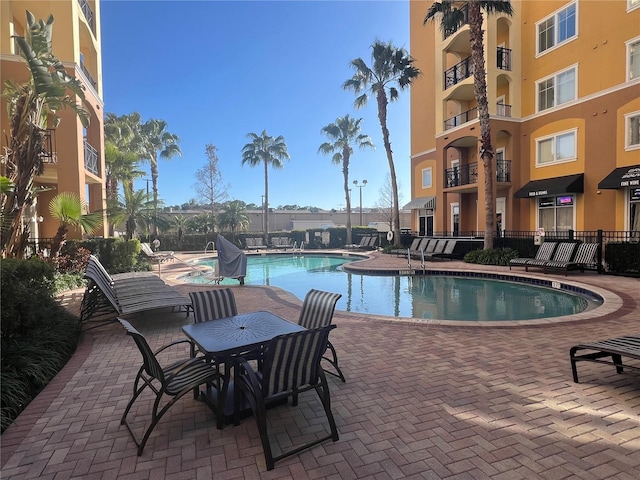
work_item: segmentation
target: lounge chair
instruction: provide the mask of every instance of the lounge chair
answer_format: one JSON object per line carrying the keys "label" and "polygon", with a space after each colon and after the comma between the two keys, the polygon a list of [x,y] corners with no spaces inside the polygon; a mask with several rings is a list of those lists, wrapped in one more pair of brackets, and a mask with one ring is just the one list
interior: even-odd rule
{"label": "lounge chair", "polygon": [[350,249],[360,248],[366,246],[369,242],[371,237],[366,235],[361,237],[359,243],[357,244],[351,244],[345,245],[345,248]]}
{"label": "lounge chair", "polygon": [[394,254],[398,257],[402,255],[405,256],[407,255],[407,251],[417,251],[418,249],[418,245],[422,242],[424,238],[422,237],[417,237],[412,240],[411,245],[407,248],[392,249],[389,253]]}
{"label": "lounge chair", "polygon": [[593,267],[597,267],[597,255],[599,244],[597,243],[582,243],[578,245],[574,258],[570,261],[549,261],[544,264],[544,269],[545,273],[550,270],[564,270],[566,276],[569,270],[579,270],[584,273],[585,268]]}
{"label": "lounge chair", "polygon": [[446,239],[438,239],[435,243],[431,252],[426,252],[425,250],[424,257],[426,259],[432,259],[436,255],[443,253],[449,241]]}
{"label": "lounge chair", "polygon": [[[329,386],[324,373],[319,363],[326,348],[329,332],[336,325],[330,325],[325,327],[277,336],[265,345],[261,369],[258,375],[248,362],[240,358],[234,383],[234,423],[238,424],[242,396],[246,397],[256,419],[265,458],[267,470],[273,470],[275,462],[330,439],[336,442],[339,437],[334,417],[331,410]],[[292,406],[296,407],[299,394],[309,390],[315,390],[324,409],[329,425],[330,433],[313,435],[311,439],[305,434],[306,444],[293,447],[277,456],[273,455],[268,432],[267,410],[266,406],[269,402],[284,397],[293,396]],[[312,429],[317,432],[317,425]]]}
{"label": "lounge chair", "polygon": [[291,239],[288,237],[276,237],[272,238],[273,248],[277,249],[281,249],[286,251],[288,248],[292,248]]}
{"label": "lounge chair", "polygon": [[373,250],[377,249],[377,240],[378,240],[377,236],[374,235],[369,237],[368,241],[364,244],[358,247],[359,249],[368,250]]}
{"label": "lounge chair", "polygon": [[[143,358],[143,362],[137,373],[133,386],[133,395],[126,407],[121,420],[121,424],[126,426],[138,448],[137,453],[141,456],[147,441],[158,422],[174,403],[186,394],[204,384],[217,382],[219,377],[217,369],[202,357],[186,357],[163,368],[158,360],[157,355],[170,347],[183,343],[192,345],[189,340],[181,340],[169,344],[153,352],[144,337],[127,321],[118,317],[120,322],[134,340]],[[129,422],[127,416],[136,400],[147,387],[156,395],[151,416],[151,422],[140,439]],[[171,397],[170,401],[159,410],[161,399],[166,396]],[[134,410],[137,414],[139,409]]]}
{"label": "lounge chair", "polygon": [[[640,360],[640,335],[634,336],[624,336],[593,342],[576,345],[570,349],[570,358],[574,382],[579,383],[576,363],[580,361],[585,361],[610,365],[615,365],[617,373],[623,373],[624,368],[628,368],[640,371],[640,364],[632,365],[622,363],[622,356],[636,360]],[[585,349],[590,353],[578,353]]]}
{"label": "lounge chair", "polygon": [[164,251],[154,252],[148,243],[141,242],[141,248],[142,252],[146,255],[146,257],[153,261],[163,263],[170,260],[173,261],[175,258],[173,251]]}
{"label": "lounge chair", "polygon": [[246,238],[247,249],[250,250],[255,250],[257,251],[261,249],[265,249],[265,251],[267,247],[264,245],[263,240],[260,236],[255,238]]}
{"label": "lounge chair", "polygon": [[527,262],[534,260],[539,260],[550,261],[557,246],[557,242],[545,241],[540,246],[536,254],[535,258],[531,258],[523,257],[511,259],[509,262],[509,267],[511,271],[512,266],[526,266]]}
{"label": "lounge chair", "polygon": [[81,324],[87,322],[95,317],[101,317],[106,321],[113,321],[117,315],[122,315],[156,309],[172,307],[184,307],[189,315],[191,307],[191,300],[173,287],[165,283],[157,276],[150,272],[136,272],[110,276],[95,256],[90,256],[84,276],[88,281],[81,304],[80,319]]}
{"label": "lounge chair", "polygon": [[552,262],[565,263],[571,260],[576,249],[576,242],[562,242],[561,241],[554,252],[553,257],[549,260],[541,260],[535,259],[528,261],[525,265],[525,269],[527,272],[529,267],[540,267],[544,268],[547,263]]}
{"label": "lounge chair", "polygon": [[459,241],[455,240],[448,240],[446,244],[441,252],[434,252],[428,255],[427,258],[432,259],[436,258],[451,259],[455,248]]}

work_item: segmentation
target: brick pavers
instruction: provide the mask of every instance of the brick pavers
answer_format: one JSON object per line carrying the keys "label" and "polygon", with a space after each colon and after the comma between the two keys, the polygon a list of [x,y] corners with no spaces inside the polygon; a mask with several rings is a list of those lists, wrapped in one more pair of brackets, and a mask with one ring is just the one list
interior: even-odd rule
{"label": "brick pavers", "polygon": [[[68,365],[2,436],[2,478],[162,479],[239,478],[348,479],[452,478],[461,479],[601,479],[605,478],[636,479],[640,470],[640,374],[631,372],[620,375],[607,365],[579,364],[581,384],[572,383],[568,349],[583,341],[639,332],[640,316],[636,299],[640,297],[640,280],[578,273],[556,278],[613,290],[622,301],[621,307],[591,319],[545,325],[486,327],[453,326],[399,321],[338,311],[334,318],[338,327],[330,334],[348,382],[329,377],[332,404],[341,440],[328,442],[277,463],[275,469],[267,473],[254,418],[245,418],[239,426],[216,430],[214,417],[204,404],[185,395],[157,425],[141,458],[120,419],[141,360],[137,349],[120,325],[114,324],[84,332],[80,347]],[[301,395],[299,407],[279,407],[269,412],[274,444],[284,446],[324,424],[313,393]],[[301,301],[278,288],[234,286],[240,312],[265,308],[291,320],[297,319]],[[128,317],[155,347],[183,337],[179,327],[187,321],[183,314],[158,311]],[[372,262],[376,268],[405,268],[406,260],[380,255]],[[151,395],[139,403],[130,416],[146,421]],[[437,268],[474,268],[459,262],[437,262]],[[80,296],[68,294],[65,298],[72,309]],[[171,279],[171,269],[180,265],[166,267],[162,278]],[[182,291],[208,287],[180,285]],[[506,272],[497,266],[485,269]]]}

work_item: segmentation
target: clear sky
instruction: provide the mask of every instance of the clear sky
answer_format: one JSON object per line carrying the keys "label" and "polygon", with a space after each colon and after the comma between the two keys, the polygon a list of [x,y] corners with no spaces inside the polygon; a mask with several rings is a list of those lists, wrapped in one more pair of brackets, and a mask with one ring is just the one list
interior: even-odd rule
{"label": "clear sky", "polygon": [[[350,180],[369,181],[362,192],[364,208],[378,204],[388,168],[375,101],[372,97],[365,108],[357,110],[353,107],[354,92],[342,90],[342,84],[354,74],[349,61],[361,57],[371,66],[371,44],[377,39],[409,50],[409,7],[408,0],[368,1],[130,1],[101,0],[104,98],[104,111],[120,115],[138,111],[144,121],[153,118],[166,120],[170,132],[179,136],[182,157],[159,161],[159,194],[165,205],[180,205],[197,196],[194,190],[195,172],[206,164],[205,146],[212,143],[217,147],[223,181],[230,185],[230,198],[260,205],[264,189],[264,169],[241,164],[241,148],[248,142],[247,133],[267,131],[270,136],[283,135],[291,158],[280,170],[269,169],[269,206],[293,204],[341,209],[345,207],[341,167],[317,152],[320,144],[328,140],[320,129],[345,114],[362,119],[362,132],[371,136],[376,150],[355,150],[350,167]],[[400,205],[410,200],[409,90],[403,90],[398,101],[389,104],[388,123],[401,196]],[[358,188],[352,187],[352,206],[359,204]],[[138,181],[135,188],[145,188],[146,182]]]}

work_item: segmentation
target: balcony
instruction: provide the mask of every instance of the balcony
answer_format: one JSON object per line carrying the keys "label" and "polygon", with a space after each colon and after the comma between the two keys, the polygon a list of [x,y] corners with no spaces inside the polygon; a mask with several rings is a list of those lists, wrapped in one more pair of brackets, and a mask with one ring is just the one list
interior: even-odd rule
{"label": "balcony", "polygon": [[478,111],[477,106],[473,108],[455,116],[445,120],[444,125],[444,130],[448,130],[456,127],[463,124],[475,119],[478,118]]}
{"label": "balcony", "polygon": [[43,141],[43,151],[38,155],[44,164],[53,164],[57,163],[57,155],[55,141],[55,129],[47,129],[44,134]]}
{"label": "balcony", "polygon": [[503,47],[497,47],[497,68],[501,70],[511,71],[511,50]]}
{"label": "balcony", "polygon": [[469,4],[467,3],[458,9],[456,9],[461,17],[460,25],[453,28],[448,29],[444,29],[443,34],[443,38],[445,39],[454,34],[460,27],[465,25],[469,23]]}
{"label": "balcony", "polygon": [[100,175],[99,165],[98,158],[98,153],[96,149],[90,145],[86,139],[84,139],[84,161],[85,169],[94,174],[98,176]]}
{"label": "balcony", "polygon": [[507,117],[511,117],[511,110],[512,106],[505,104],[499,103],[497,104],[496,105],[496,115],[498,116]]}
{"label": "balcony", "polygon": [[457,64],[450,68],[444,72],[444,88],[445,90],[455,85],[465,79],[470,77],[473,73],[473,63],[471,57],[468,57],[463,60]]}
{"label": "balcony", "polygon": [[91,29],[91,31],[95,33],[94,20],[94,15],[93,11],[90,6],[88,0],[78,0],[79,4],[87,22]]}
{"label": "balcony", "polygon": [[[478,180],[478,162],[473,162],[471,163],[462,165],[445,170],[445,188],[459,187],[464,185],[477,184]],[[511,164],[511,160],[498,159],[496,162],[496,177],[498,182],[511,182],[511,174],[510,170]]]}
{"label": "balcony", "polygon": [[81,69],[87,80],[91,85],[95,90],[97,86],[97,83],[87,69],[83,62],[81,62],[80,65]]}

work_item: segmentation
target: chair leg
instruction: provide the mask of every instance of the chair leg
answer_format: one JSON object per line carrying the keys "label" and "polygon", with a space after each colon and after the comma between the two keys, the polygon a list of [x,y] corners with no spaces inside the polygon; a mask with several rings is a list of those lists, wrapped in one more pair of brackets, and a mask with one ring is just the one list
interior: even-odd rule
{"label": "chair leg", "polygon": [[336,371],[336,373],[329,371],[325,370],[325,372],[331,375],[338,377],[341,381],[346,383],[346,380],[339,366],[338,361],[337,354],[335,349],[333,345],[329,341],[328,345],[328,349],[332,352],[331,353],[332,358],[327,357],[323,357],[323,360],[325,360],[333,366]]}

